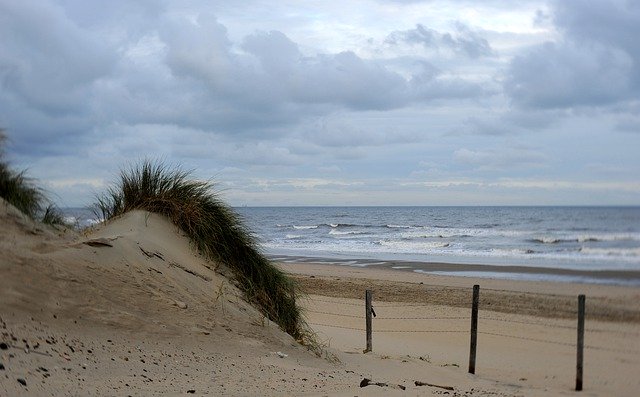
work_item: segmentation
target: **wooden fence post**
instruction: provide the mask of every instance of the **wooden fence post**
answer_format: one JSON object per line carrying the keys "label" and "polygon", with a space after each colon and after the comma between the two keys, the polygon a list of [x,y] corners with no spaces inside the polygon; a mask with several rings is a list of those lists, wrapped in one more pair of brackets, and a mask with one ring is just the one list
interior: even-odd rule
{"label": "wooden fence post", "polygon": [[363,353],[371,352],[372,350],[372,290],[366,290],[365,297],[366,322],[366,348]]}
{"label": "wooden fence post", "polygon": [[577,339],[577,349],[576,386],[575,391],[581,391],[583,387],[583,363],[584,355],[583,357],[584,343],[584,328],[585,306],[585,295],[578,295],[578,316]]}
{"label": "wooden fence post", "polygon": [[470,349],[469,364],[469,368],[468,373],[475,374],[476,353],[477,343],[478,312],[479,298],[479,285],[474,285],[473,288],[472,313],[471,316],[471,332]]}

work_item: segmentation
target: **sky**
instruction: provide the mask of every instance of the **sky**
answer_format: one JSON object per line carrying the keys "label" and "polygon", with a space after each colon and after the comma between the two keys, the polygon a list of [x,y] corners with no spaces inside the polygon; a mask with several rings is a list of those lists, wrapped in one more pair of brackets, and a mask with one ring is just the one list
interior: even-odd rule
{"label": "sky", "polygon": [[192,172],[194,179],[211,180],[222,199],[235,206],[344,205],[640,205],[640,2],[619,0],[555,1],[447,0],[261,1],[41,0],[0,0],[0,125],[9,137],[7,156],[14,167],[29,170],[60,207],[87,206],[116,179],[120,170],[153,158]]}

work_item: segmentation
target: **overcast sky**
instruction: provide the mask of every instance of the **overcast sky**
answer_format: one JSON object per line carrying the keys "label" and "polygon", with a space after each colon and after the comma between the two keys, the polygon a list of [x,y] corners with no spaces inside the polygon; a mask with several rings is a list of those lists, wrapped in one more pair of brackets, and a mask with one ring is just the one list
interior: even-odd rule
{"label": "overcast sky", "polygon": [[158,158],[194,171],[194,177],[212,180],[231,205],[640,205],[640,1],[417,1],[404,0],[318,1],[279,1],[0,0],[0,123],[10,138],[8,154],[12,164],[40,180],[60,206],[85,206],[115,178],[120,168],[145,158]]}

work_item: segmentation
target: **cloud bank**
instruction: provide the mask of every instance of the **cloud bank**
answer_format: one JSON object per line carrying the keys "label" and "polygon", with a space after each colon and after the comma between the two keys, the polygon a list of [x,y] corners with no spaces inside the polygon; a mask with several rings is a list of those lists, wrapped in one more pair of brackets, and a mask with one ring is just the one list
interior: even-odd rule
{"label": "cloud bank", "polygon": [[[195,168],[204,177],[217,177],[234,204],[313,204],[370,203],[373,193],[392,191],[378,196],[377,204],[447,204],[462,188],[451,181],[474,180],[464,195],[466,204],[487,204],[491,195],[473,195],[480,183],[487,189],[543,189],[539,196],[552,203],[580,203],[581,197],[566,191],[554,196],[545,184],[500,184],[503,178],[574,181],[578,186],[634,186],[640,166],[631,148],[640,143],[640,43],[640,7],[626,1],[526,2],[504,9],[502,3],[370,1],[358,8],[331,3],[301,5],[285,2],[276,5],[255,0],[241,4],[211,4],[199,1],[180,2],[120,1],[90,5],[82,1],[0,1],[0,126],[9,130],[13,160],[31,169],[67,206],[84,204],[122,165],[145,157],[159,157]],[[597,197],[603,203],[638,204],[640,191],[614,188],[610,195]],[[276,192],[282,185],[294,193],[284,198]],[[511,195],[518,205],[531,194]],[[587,167],[593,180],[584,180]]]}

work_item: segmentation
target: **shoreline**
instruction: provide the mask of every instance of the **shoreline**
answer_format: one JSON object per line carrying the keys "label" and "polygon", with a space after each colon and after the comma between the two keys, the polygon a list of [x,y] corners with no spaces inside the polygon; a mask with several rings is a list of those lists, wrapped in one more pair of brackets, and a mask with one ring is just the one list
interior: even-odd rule
{"label": "shoreline", "polygon": [[551,282],[564,284],[569,283],[622,286],[631,287],[640,287],[640,270],[591,270],[528,266],[520,265],[501,265],[466,263],[429,262],[405,260],[347,259],[312,256],[290,255],[277,255],[273,254],[268,256],[273,262],[286,263],[311,264],[354,268],[381,269],[419,274],[486,279]]}
{"label": "shoreline", "polygon": [[505,313],[522,314],[551,318],[574,318],[577,313],[577,295],[586,293],[589,304],[588,317],[593,320],[635,323],[640,323],[640,288],[616,285],[573,283],[557,283],[545,281],[529,281],[450,276],[408,272],[402,272],[382,267],[368,268],[312,263],[278,263],[279,267],[294,279],[303,293],[337,298],[362,299],[365,289],[372,289],[379,300],[387,302],[418,303],[427,302],[434,305],[465,308],[469,306],[471,295],[471,289],[475,283],[481,285],[481,302],[492,310]]}

